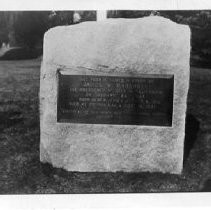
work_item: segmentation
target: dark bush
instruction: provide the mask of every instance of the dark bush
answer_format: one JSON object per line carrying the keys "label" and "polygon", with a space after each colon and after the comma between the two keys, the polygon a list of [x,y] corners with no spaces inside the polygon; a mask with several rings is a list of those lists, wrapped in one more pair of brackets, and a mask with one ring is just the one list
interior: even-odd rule
{"label": "dark bush", "polygon": [[27,11],[20,13],[19,16],[15,22],[14,25],[15,38],[17,42],[18,43],[28,47],[31,48],[35,47],[38,42],[43,39],[43,36],[45,32],[48,28],[48,12],[43,11],[41,12],[36,12]]}
{"label": "dark bush", "polygon": [[32,59],[37,58],[42,55],[42,49],[40,48],[36,49],[24,48],[14,48],[8,51],[2,56],[1,55],[0,60],[17,60]]}

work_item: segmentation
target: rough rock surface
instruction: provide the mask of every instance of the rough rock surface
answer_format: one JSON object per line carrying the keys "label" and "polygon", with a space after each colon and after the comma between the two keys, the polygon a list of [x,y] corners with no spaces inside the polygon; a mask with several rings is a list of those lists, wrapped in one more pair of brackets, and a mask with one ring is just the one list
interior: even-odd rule
{"label": "rough rock surface", "polygon": [[[77,25],[69,26],[61,26],[51,29],[45,34],[44,41],[44,51],[40,82],[40,104],[41,120],[40,124],[41,130],[40,157],[42,162],[49,162],[55,167],[63,168],[69,171],[128,171],[132,172],[147,171],[153,172],[156,171],[180,174],[182,170],[185,127],[186,103],[189,84],[190,33],[190,30],[188,26],[177,24],[167,19],[160,17],[148,17],[137,19],[110,19],[99,22],[85,22]],[[133,75],[146,74],[174,74],[174,81],[173,119],[172,127],[121,125],[109,125],[57,123],[57,68],[63,68],[63,71],[68,74],[118,75],[127,74]],[[103,66],[109,66],[105,69]]]}

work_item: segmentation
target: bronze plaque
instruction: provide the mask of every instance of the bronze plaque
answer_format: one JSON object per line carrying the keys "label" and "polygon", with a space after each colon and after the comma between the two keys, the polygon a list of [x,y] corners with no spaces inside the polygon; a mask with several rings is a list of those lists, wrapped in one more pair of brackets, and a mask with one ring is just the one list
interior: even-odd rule
{"label": "bronze plaque", "polygon": [[57,116],[57,122],[81,123],[92,124],[105,124],[128,125],[164,126],[172,126],[173,98],[173,93],[174,79],[173,75],[152,75],[148,74],[136,76],[110,76],[88,75],[64,75],[59,72],[58,87]]}

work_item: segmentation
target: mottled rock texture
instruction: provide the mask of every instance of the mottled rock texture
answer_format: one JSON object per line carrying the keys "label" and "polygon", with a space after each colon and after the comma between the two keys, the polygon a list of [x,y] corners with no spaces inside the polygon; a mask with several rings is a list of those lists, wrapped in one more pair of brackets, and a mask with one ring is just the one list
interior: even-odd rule
{"label": "mottled rock texture", "polygon": [[[45,34],[44,41],[44,49],[43,62],[41,70],[40,89],[40,113],[41,120],[40,124],[41,130],[40,157],[42,162],[49,162],[55,167],[63,168],[69,171],[81,171],[85,172],[94,171],[120,171],[135,172],[146,171],[155,172],[155,171],[180,174],[183,166],[183,150],[185,130],[186,103],[189,84],[190,33],[189,26],[177,24],[167,19],[160,17],[146,17],[138,19],[110,19],[99,22],[86,22],[71,26],[62,26],[51,29]],[[133,76],[143,74],[174,74],[174,81],[173,118],[172,127],[121,125],[108,125],[59,123],[57,121],[57,106],[58,68],[62,68],[65,74],[117,75],[128,74]]]}

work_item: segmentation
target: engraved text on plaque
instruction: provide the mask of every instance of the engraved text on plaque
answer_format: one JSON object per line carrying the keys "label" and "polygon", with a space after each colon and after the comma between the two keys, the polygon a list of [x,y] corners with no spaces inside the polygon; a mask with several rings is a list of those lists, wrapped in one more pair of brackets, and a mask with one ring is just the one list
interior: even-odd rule
{"label": "engraved text on plaque", "polygon": [[58,99],[57,108],[57,121],[61,122],[95,124],[112,124],[125,125],[172,126],[173,98],[173,88],[174,80],[173,75],[140,75],[136,77],[128,76],[110,76],[88,75],[64,75],[59,73]]}

